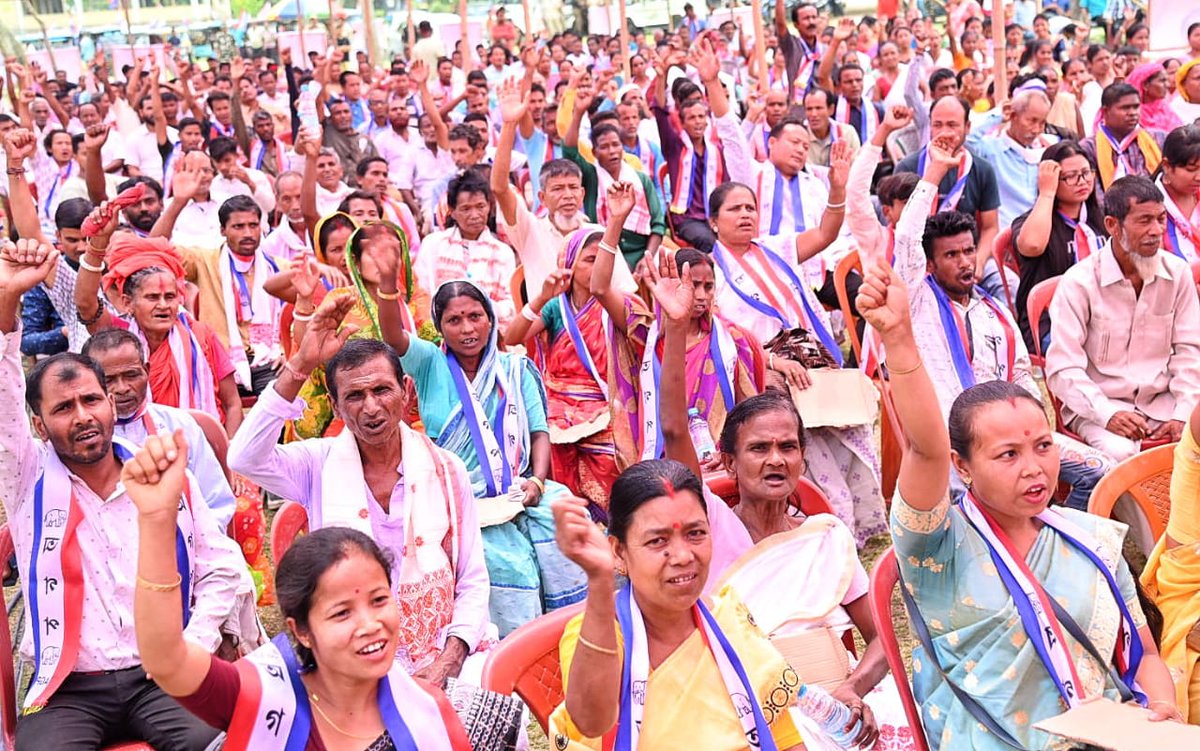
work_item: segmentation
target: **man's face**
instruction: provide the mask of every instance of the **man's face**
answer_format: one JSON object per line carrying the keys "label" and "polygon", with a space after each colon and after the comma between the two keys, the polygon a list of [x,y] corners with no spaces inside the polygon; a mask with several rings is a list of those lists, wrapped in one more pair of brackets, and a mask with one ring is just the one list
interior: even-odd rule
{"label": "man's face", "polygon": [[440,82],[444,85],[448,85],[452,81],[453,65],[450,61],[443,61],[437,65],[437,71]]}
{"label": "man's face", "polygon": [[[274,138],[274,121],[269,117],[264,118],[255,118],[253,122],[253,128],[257,137],[264,142],[270,143]],[[284,166],[279,165],[280,169]]]}
{"label": "man's face", "polygon": [[948,76],[941,79],[934,88],[931,94],[933,101],[948,96],[952,97],[958,95],[958,86],[957,79],[952,76]]}
{"label": "man's face", "polygon": [[101,117],[99,112],[95,105],[87,104],[79,107],[78,112],[78,116],[81,123],[86,129],[101,123]]}
{"label": "man's face", "polygon": [[231,250],[242,256],[252,256],[259,246],[262,237],[260,221],[258,212],[240,211],[232,214],[221,231]]}
{"label": "man's face", "polygon": [[1130,132],[1137,127],[1140,121],[1140,97],[1136,94],[1130,94],[1121,98],[1112,106],[1102,109],[1105,126],[1116,133],[1125,134]]}
{"label": "man's face", "polygon": [[472,85],[467,87],[467,109],[469,113],[480,112],[486,114],[488,110],[488,95],[486,86],[478,85]]}
{"label": "man's face", "polygon": [[239,92],[242,102],[252,102],[257,98],[258,92],[256,85],[248,79],[244,78],[238,80]]}
{"label": "man's face", "polygon": [[200,150],[203,146],[203,135],[199,125],[195,124],[191,124],[179,131],[181,147],[185,153],[193,151]]}
{"label": "man's face", "polygon": [[498,69],[503,68],[507,61],[507,58],[503,49],[496,47],[490,51],[488,60],[489,64]]}
{"label": "man's face", "polygon": [[154,124],[156,116],[156,112],[153,103],[151,99],[147,99],[140,108],[139,115],[141,122],[152,128]]}
{"label": "man's face", "polygon": [[618,123],[622,131],[625,138],[630,139],[636,138],[641,120],[640,113],[636,106],[627,104],[623,104],[618,106],[617,110],[618,114]]}
{"label": "man's face", "polygon": [[385,120],[388,115],[388,105],[386,93],[379,90],[372,90],[368,97],[368,108],[373,118],[377,121]]}
{"label": "man's face", "polygon": [[436,141],[436,132],[431,120],[427,115],[422,115],[418,121],[418,127],[419,133],[423,141],[428,144]]}
{"label": "man's face", "polygon": [[71,228],[60,228],[56,230],[56,238],[59,249],[64,255],[73,260],[78,260],[85,250],[84,239],[80,230]]}
{"label": "man's face", "polygon": [[294,224],[300,224],[303,220],[303,214],[300,201],[300,197],[303,184],[302,178],[289,177],[279,182],[277,187],[276,204],[276,210]]}
{"label": "man's face", "polygon": [[236,152],[226,154],[216,161],[217,172],[224,178],[228,179],[232,179],[240,161]]}
{"label": "man's face", "polygon": [[819,31],[818,26],[818,12],[816,8],[812,6],[805,6],[798,9],[795,13],[795,20],[797,29],[804,38],[808,39],[812,39],[816,37]]}
{"label": "man's face", "polygon": [[[861,101],[863,90],[863,71],[859,69],[855,69],[851,68],[843,71],[840,80],[840,91],[842,95],[849,102],[856,104]],[[786,110],[786,100],[782,92],[778,92],[780,97],[784,99],[783,106]]]}
{"label": "man's face", "polygon": [[582,183],[579,177],[572,175],[562,175],[549,178],[541,183],[540,199],[552,216],[573,217],[579,212],[584,194]]}
{"label": "man's face", "polygon": [[532,118],[535,123],[540,120],[546,105],[546,100],[544,92],[540,91],[530,91],[527,97],[527,104],[528,110]]}
{"label": "man's face", "polygon": [[930,113],[930,136],[931,140],[945,139],[953,142],[954,152],[957,152],[964,142],[967,134],[966,116],[958,101],[952,98],[938,101]]}
{"label": "man's face", "polygon": [[110,455],[116,407],[92,371],[73,363],[61,363],[50,366],[42,381],[42,399],[38,411],[33,417],[33,425],[41,438],[50,442],[56,453],[68,463],[89,465],[98,463]]}
{"label": "man's face", "polygon": [[395,131],[402,131],[408,128],[410,119],[410,113],[407,104],[402,99],[394,99],[388,104],[387,113],[388,119],[391,126]]}
{"label": "man's face", "polygon": [[563,45],[559,44],[551,45],[550,56],[554,63],[558,64],[566,59],[567,51]]}
{"label": "man's face", "polygon": [[490,210],[490,205],[486,196],[482,193],[474,193],[460,192],[457,197],[457,203],[452,209],[452,214],[457,224],[465,236],[476,237],[485,229]]}
{"label": "man's face", "polygon": [[388,170],[386,162],[374,161],[369,164],[366,172],[359,180],[360,189],[382,196],[387,193],[388,181]]}
{"label": "man's face", "polygon": [[594,152],[599,166],[614,175],[619,172],[624,156],[624,148],[618,135],[612,131],[602,134],[594,143]]}
{"label": "man's face", "polygon": [[39,128],[44,128],[49,119],[50,113],[50,109],[48,104],[43,100],[39,99],[34,101],[30,107],[33,118]]}
{"label": "man's face", "polygon": [[126,208],[124,214],[126,221],[132,226],[143,232],[150,232],[163,210],[162,200],[160,196],[152,190],[147,189],[142,200]]}
{"label": "man's face", "polygon": [[362,80],[360,76],[356,74],[351,74],[346,77],[345,83],[342,85],[344,95],[349,99],[356,100],[360,98],[362,86]]}
{"label": "man's face", "polygon": [[350,199],[347,213],[360,224],[370,221],[378,221],[380,218],[378,209],[374,201],[361,198]]}
{"label": "man's face", "polygon": [[805,114],[810,128],[814,131],[822,131],[828,128],[830,112],[827,100],[823,92],[816,92],[806,96],[804,102]]}
{"label": "man's face", "polygon": [[551,144],[557,144],[561,141],[557,128],[557,119],[556,121],[557,110],[556,106],[550,105],[544,110],[541,123],[542,129],[546,134],[548,139]]}
{"label": "man's face", "polygon": [[768,146],[770,160],[781,173],[789,177],[793,176],[805,167],[810,144],[810,137],[808,132],[803,126],[790,124],[785,127],[778,137],[769,139]]}
{"label": "man's face", "polygon": [[216,81],[214,85],[216,90],[228,94],[232,95],[233,89],[232,81],[228,78],[222,77],[220,80]]}
{"label": "man's face", "polygon": [[330,109],[330,119],[334,127],[339,131],[345,133],[351,131],[353,127],[352,123],[353,121],[351,111],[349,105],[344,102],[340,102],[333,105]]}
{"label": "man's face", "polygon": [[695,140],[702,139],[709,123],[707,108],[702,104],[694,104],[687,107],[681,115],[683,128],[686,133],[691,139]]}
{"label": "man's face", "polygon": [[1132,203],[1129,211],[1124,220],[1118,220],[1114,217],[1105,217],[1104,223],[1114,242],[1130,254],[1148,258],[1158,253],[1165,233],[1167,212],[1163,203],[1146,201]]}
{"label": "man's face", "polygon": [[162,109],[164,118],[170,123],[176,122],[179,112],[179,101],[176,99],[164,99],[162,102]]}
{"label": "man's face", "polygon": [[335,154],[321,154],[318,158],[316,167],[317,169],[317,176],[319,185],[325,189],[330,191],[334,190],[343,177],[343,171],[340,161]]}
{"label": "man's face", "polygon": [[335,373],[337,396],[334,408],[354,437],[365,444],[374,446],[393,445],[399,440],[400,423],[408,415],[408,403],[403,385],[397,380],[395,368],[384,356],[376,356],[357,366],[340,369]]}
{"label": "man's face", "polygon": [[227,125],[231,122],[232,114],[231,101],[222,99],[211,102],[210,106],[214,118],[223,125]]}
{"label": "man's face", "polygon": [[451,139],[449,143],[449,151],[457,169],[464,170],[471,167],[478,163],[479,157],[479,150],[471,148],[469,142],[462,138],[458,139]]}
{"label": "man's face", "polygon": [[1041,134],[1045,131],[1045,122],[1050,108],[1048,102],[1041,98],[1035,96],[1029,100],[1023,112],[1013,112],[1009,133],[1014,139],[1023,145],[1028,146]]}
{"label": "man's face", "polygon": [[272,73],[269,72],[259,76],[259,84],[265,94],[269,97],[275,97],[277,81],[276,76]]}
{"label": "man's face", "polygon": [[959,234],[935,239],[933,243],[933,259],[927,262],[927,270],[944,289],[953,297],[959,297],[970,294],[976,284],[975,271],[976,243],[970,232],[964,232]]}
{"label": "man's face", "polygon": [[52,140],[50,152],[53,159],[60,164],[64,164],[72,159],[73,155],[72,139],[69,134],[62,132],[55,135]]}

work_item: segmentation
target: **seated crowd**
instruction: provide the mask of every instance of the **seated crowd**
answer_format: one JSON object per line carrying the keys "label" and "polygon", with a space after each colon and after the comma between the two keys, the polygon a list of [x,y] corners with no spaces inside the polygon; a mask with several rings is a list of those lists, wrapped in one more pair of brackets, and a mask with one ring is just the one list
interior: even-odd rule
{"label": "seated crowd", "polygon": [[[1141,704],[1147,721],[1200,724],[1200,296],[1200,23],[1187,30],[1190,59],[1155,58],[1138,12],[1049,28],[1054,13],[1017,1],[1000,49],[976,0],[951,0],[944,24],[881,0],[879,18],[828,20],[811,3],[775,4],[764,41],[732,19],[711,27],[687,4],[679,28],[634,39],[547,33],[522,40],[502,9],[489,16],[490,47],[445,49],[428,21],[387,70],[335,48],[295,61],[289,49],[245,61],[135,60],[116,81],[102,51],[78,84],[8,61],[9,101],[0,103],[7,237],[0,246],[0,490],[24,606],[16,748],[97,750],[127,739],[164,751],[226,749],[508,749],[529,743],[521,704],[487,691],[483,667],[519,628],[561,608],[561,701],[543,728],[556,749],[1083,749],[1087,745],[1033,727],[1094,698]],[[1169,522],[1140,575],[1124,559],[1127,525],[1087,512],[1095,488],[1117,465],[1161,444],[1175,444]],[[890,535],[916,647],[910,675],[889,675],[885,639],[869,605],[867,563]],[[264,549],[271,510],[306,527],[285,551]],[[276,604],[284,620],[268,634],[261,608]],[[909,691],[921,709],[917,726],[901,704]]]}

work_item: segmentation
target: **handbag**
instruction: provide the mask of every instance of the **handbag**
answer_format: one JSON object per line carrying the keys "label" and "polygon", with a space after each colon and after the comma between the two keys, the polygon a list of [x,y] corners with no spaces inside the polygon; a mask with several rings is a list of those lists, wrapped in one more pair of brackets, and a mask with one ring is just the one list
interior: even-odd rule
{"label": "handbag", "polygon": [[769,354],[797,361],[807,369],[822,368],[839,368],[838,362],[822,342],[805,328],[798,327],[780,331],[764,345],[764,350]]}
{"label": "handbag", "polygon": [[843,684],[850,674],[849,654],[843,642],[831,628],[826,626],[801,632],[770,637],[772,643],[798,675],[803,683],[820,685],[829,692]]}
{"label": "handbag", "polygon": [[463,683],[454,678],[448,678],[444,691],[465,729],[473,751],[515,751],[522,726],[524,705],[518,698]]}

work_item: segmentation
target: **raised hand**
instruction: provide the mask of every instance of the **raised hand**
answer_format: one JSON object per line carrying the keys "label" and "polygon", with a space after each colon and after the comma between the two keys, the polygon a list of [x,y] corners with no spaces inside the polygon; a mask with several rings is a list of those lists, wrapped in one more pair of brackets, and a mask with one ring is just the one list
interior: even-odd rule
{"label": "raised hand", "polygon": [[[893,131],[902,129],[912,122],[913,118],[913,112],[910,108],[903,106],[898,105],[890,107],[886,110],[884,120],[882,124],[884,128]],[[863,106],[868,106],[866,102]]]}
{"label": "raised hand", "polygon": [[673,253],[660,249],[658,262],[648,262],[644,267],[645,273],[643,280],[649,289],[665,315],[674,322],[682,322],[690,319],[694,305],[694,290],[691,275],[690,264],[685,264],[682,272],[678,270]]}
{"label": "raised hand", "polygon": [[527,104],[522,93],[520,85],[514,80],[510,79],[502,82],[498,96],[501,115],[503,123],[518,123],[525,115],[527,111]]}
{"label": "raised hand", "polygon": [[611,582],[614,565],[612,549],[605,535],[591,518],[586,500],[574,497],[567,497],[556,501],[551,505],[555,523],[555,536],[557,545],[567,558],[582,568],[591,580]]}
{"label": "raised hand", "polygon": [[142,517],[174,522],[187,481],[185,472],[187,465],[188,447],[182,429],[178,429],[172,434],[150,435],[139,451],[122,466],[121,481]]}
{"label": "raised hand", "polygon": [[688,57],[688,61],[698,72],[702,81],[707,82],[715,81],[720,71],[720,63],[709,41],[706,37],[693,47],[691,53]]}
{"label": "raised hand", "polygon": [[429,75],[429,70],[426,64],[421,60],[414,60],[408,70],[409,80],[419,88],[427,82]]}
{"label": "raised hand", "polygon": [[835,41],[839,43],[845,42],[855,32],[856,25],[853,19],[849,17],[842,17],[834,28],[833,35]]}
{"label": "raised hand", "polygon": [[944,138],[938,138],[929,143],[927,149],[928,158],[922,178],[936,185],[952,170],[958,166],[960,158],[953,154],[951,141]]}
{"label": "raised hand", "polygon": [[903,283],[892,267],[885,264],[878,264],[868,269],[856,299],[857,307],[860,313],[867,322],[884,336],[911,328],[911,319],[907,292]]}
{"label": "raised hand", "polygon": [[307,254],[306,256],[292,261],[291,266],[291,281],[297,295],[297,301],[304,300],[312,301],[320,279],[315,258]]}
{"label": "raised hand", "polygon": [[344,344],[346,340],[358,330],[358,326],[351,324],[341,325],[346,316],[355,304],[356,298],[348,294],[331,294],[326,296],[319,307],[315,311],[293,360],[297,371],[301,373],[311,372],[315,367],[328,361]]}
{"label": "raised hand", "polygon": [[0,247],[0,292],[17,296],[22,295],[45,280],[54,267],[59,254],[58,250],[48,243],[41,243],[33,239],[22,238],[15,243],[6,240]]}
{"label": "raised hand", "polygon": [[1051,160],[1044,160],[1039,163],[1038,172],[1038,191],[1040,195],[1052,197],[1056,195],[1061,171],[1061,163]]}
{"label": "raised hand", "polygon": [[88,250],[94,255],[102,257],[107,246],[107,239],[115,232],[119,218],[119,212],[113,209],[109,201],[103,201],[100,205],[93,209],[89,216],[91,223],[101,228],[90,238]]}
{"label": "raised hand", "polygon": [[98,151],[106,144],[110,130],[110,125],[103,123],[99,123],[88,128],[85,132],[85,139],[84,144],[90,150]]}
{"label": "raised hand", "polygon": [[572,273],[569,269],[559,268],[547,275],[543,283],[539,296],[540,306],[543,306],[551,300],[568,291],[571,285]]}
{"label": "raised hand", "polygon": [[4,137],[4,146],[9,166],[14,168],[22,166],[23,162],[34,154],[37,144],[37,138],[30,129],[16,128],[8,132]]}
{"label": "raised hand", "polygon": [[606,204],[611,217],[622,219],[620,224],[624,225],[624,220],[632,211],[636,204],[637,196],[633,186],[627,182],[614,182],[609,187],[605,196]]}
{"label": "raised hand", "polygon": [[853,153],[848,142],[844,140],[839,140],[832,144],[830,151],[829,179],[831,187],[835,186],[844,188],[846,184],[850,167],[853,159]]}

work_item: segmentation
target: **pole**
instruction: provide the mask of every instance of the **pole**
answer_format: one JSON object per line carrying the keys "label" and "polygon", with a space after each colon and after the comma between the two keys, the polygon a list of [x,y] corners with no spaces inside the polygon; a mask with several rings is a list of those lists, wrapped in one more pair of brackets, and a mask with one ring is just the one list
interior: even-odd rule
{"label": "pole", "polygon": [[414,23],[414,0],[407,0],[407,42],[408,46],[407,53],[407,57],[411,59],[412,55],[412,51],[416,42],[416,29]]}
{"label": "pole", "polygon": [[473,70],[473,51],[471,48],[471,41],[469,37],[468,10],[468,0],[460,0],[459,5],[459,11],[461,23],[461,35],[462,49],[463,71],[466,72]]}
{"label": "pole", "polygon": [[134,46],[134,38],[132,32],[132,26],[129,7],[129,0],[120,0],[120,4],[125,18],[127,35],[127,41],[131,48]]}
{"label": "pole", "polygon": [[362,21],[364,26],[364,39],[367,49],[368,62],[374,70],[377,61],[376,42],[376,34],[374,29],[373,10],[373,4],[372,0],[361,0]]}
{"label": "pole", "polygon": [[525,29],[525,38],[524,43],[528,45],[533,43],[534,36],[533,34],[531,14],[529,3],[529,0],[522,0]]}
{"label": "pole", "polygon": [[622,48],[623,71],[624,81],[628,83],[631,79],[631,63],[630,40],[628,28],[627,17],[626,0],[618,0],[620,29],[620,36]]}
{"label": "pole", "polygon": [[757,61],[758,77],[758,87],[761,94],[765,95],[768,88],[768,82],[765,40],[765,32],[762,11],[762,0],[751,0],[754,35],[754,54]]}
{"label": "pole", "polygon": [[998,103],[1007,100],[1007,76],[1005,42],[1004,0],[992,0],[994,67],[993,75],[995,100]]}

